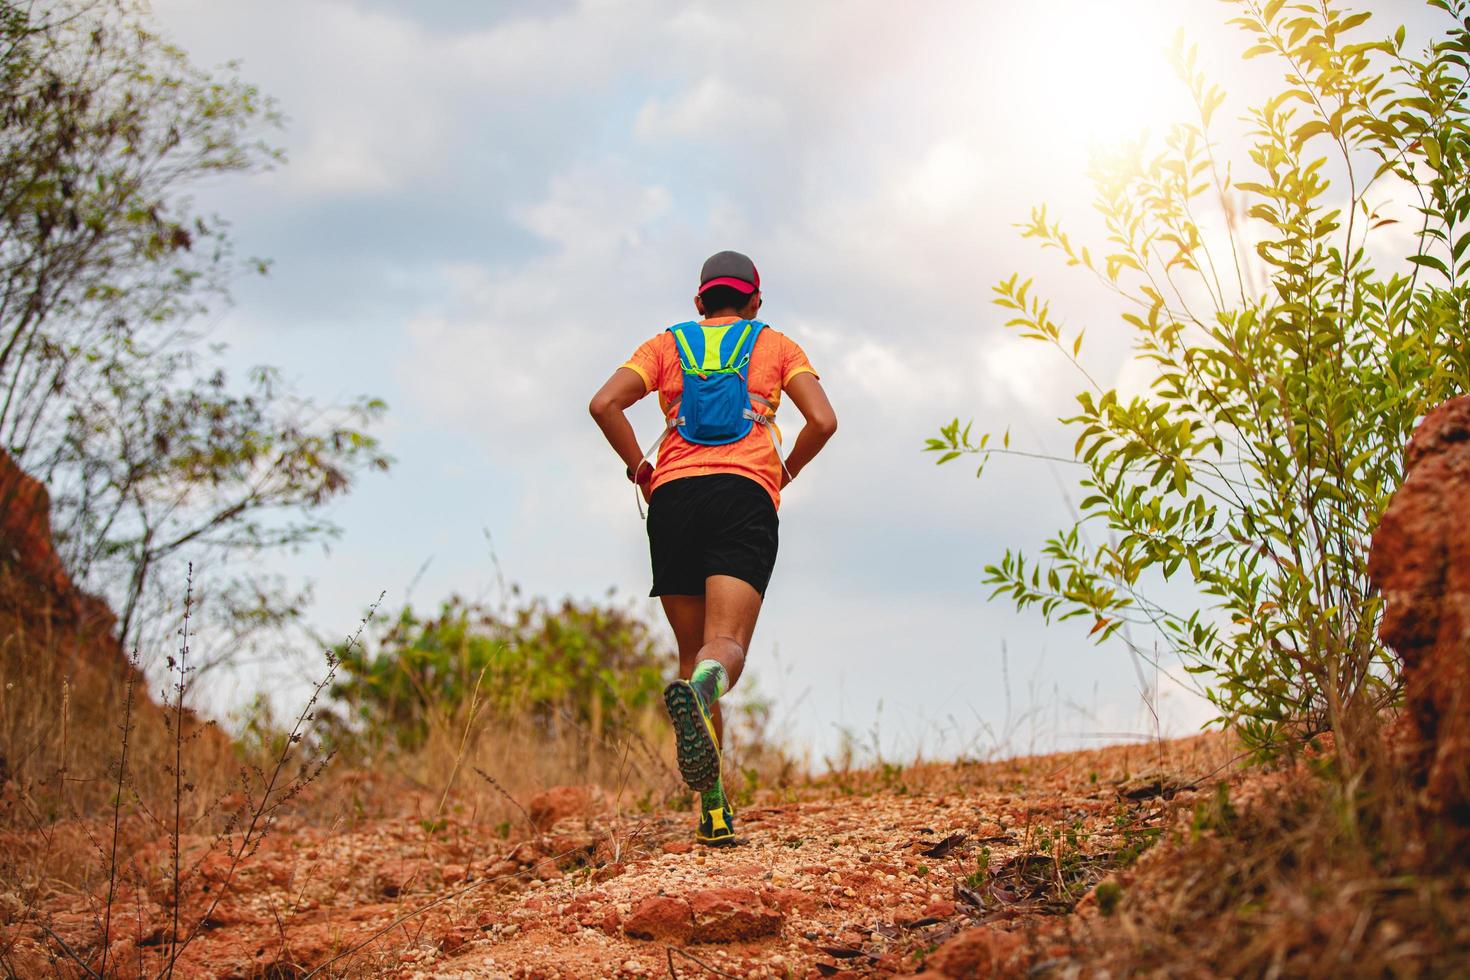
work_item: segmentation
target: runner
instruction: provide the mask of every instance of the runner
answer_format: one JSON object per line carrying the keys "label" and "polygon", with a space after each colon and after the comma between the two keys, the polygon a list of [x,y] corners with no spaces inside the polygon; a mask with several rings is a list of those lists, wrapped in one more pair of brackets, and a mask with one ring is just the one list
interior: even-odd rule
{"label": "runner", "polygon": [[[796,478],[836,431],[836,416],[806,355],[794,341],[754,319],[763,302],[755,263],[739,252],[723,251],[705,261],[694,305],[702,319],[673,326],[643,344],[593,398],[589,409],[649,508],[647,519],[653,578],[652,596],[658,596],[678,642],[680,678],[669,685],[664,696],[674,726],[680,771],[690,787],[701,793],[697,841],[718,846],[734,843],[733,812],[722,787],[720,750],[723,728],[718,699],[738,682],[777,555],[780,491]],[[652,449],[643,453],[624,411],[654,389],[668,425]],[[806,421],[784,461],[774,417],[784,390]]]}

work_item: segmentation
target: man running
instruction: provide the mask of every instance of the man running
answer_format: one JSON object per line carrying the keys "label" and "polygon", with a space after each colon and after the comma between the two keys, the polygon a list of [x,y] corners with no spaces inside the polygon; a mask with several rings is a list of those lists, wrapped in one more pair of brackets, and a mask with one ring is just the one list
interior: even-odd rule
{"label": "man running", "polygon": [[[669,685],[664,696],[674,726],[680,771],[690,787],[701,793],[697,841],[718,847],[734,843],[733,813],[722,787],[720,749],[723,727],[718,700],[738,681],[776,558],[780,492],[798,476],[837,430],[836,416],[806,355],[794,341],[754,319],[763,302],[755,263],[739,252],[723,251],[705,261],[694,305],[701,319],[669,328],[643,344],[593,397],[589,410],[649,507],[647,522],[653,577],[652,596],[658,596],[677,640],[680,678]],[[653,465],[641,449],[624,411],[655,389],[667,424]],[[774,416],[785,390],[806,422],[783,462]]]}

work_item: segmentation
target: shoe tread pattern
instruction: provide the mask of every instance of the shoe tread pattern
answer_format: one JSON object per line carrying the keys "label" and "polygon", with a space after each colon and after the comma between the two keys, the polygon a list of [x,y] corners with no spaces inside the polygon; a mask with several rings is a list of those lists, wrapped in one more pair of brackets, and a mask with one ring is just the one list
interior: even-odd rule
{"label": "shoe tread pattern", "polygon": [[687,785],[695,791],[702,792],[712,789],[720,778],[720,753],[707,727],[694,689],[686,681],[675,681],[665,689],[664,699],[675,730],[678,767]]}

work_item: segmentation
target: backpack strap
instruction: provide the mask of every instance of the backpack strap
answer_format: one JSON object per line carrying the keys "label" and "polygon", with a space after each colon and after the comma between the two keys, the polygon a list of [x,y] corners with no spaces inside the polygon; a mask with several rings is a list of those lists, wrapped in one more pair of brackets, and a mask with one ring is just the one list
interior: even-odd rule
{"label": "backpack strap", "polygon": [[[659,449],[673,431],[683,424],[684,420],[680,413],[680,403],[675,403],[666,419],[665,428],[644,453],[635,471],[635,476],[644,463],[650,463],[656,466],[655,458]],[[641,519],[647,519],[643,506],[641,487],[635,483],[635,499]]]}
{"label": "backpack strap", "polygon": [[751,391],[750,397],[753,401],[758,402],[770,410],[766,413],[757,412],[747,408],[743,414],[766,432],[782,470],[786,474],[789,484],[794,478],[785,463],[782,447],[774,426],[775,406],[767,399]]}

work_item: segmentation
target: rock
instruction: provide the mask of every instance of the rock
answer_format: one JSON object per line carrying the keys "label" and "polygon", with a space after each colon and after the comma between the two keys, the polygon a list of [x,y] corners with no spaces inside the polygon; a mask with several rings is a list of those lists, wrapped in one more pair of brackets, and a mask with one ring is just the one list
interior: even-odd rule
{"label": "rock", "polygon": [[73,595],[71,583],[53,546],[49,521],[49,497],[44,486],[21,470],[4,451],[0,449],[0,543],[17,570],[58,597]]}
{"label": "rock", "polygon": [[784,914],[795,912],[807,915],[813,914],[821,907],[821,903],[811,894],[794,888],[768,888],[762,891],[762,901],[768,906]]}
{"label": "rock", "polygon": [[452,955],[458,952],[471,942],[481,937],[482,933],[479,928],[470,926],[457,926],[449,929],[442,934],[438,940],[440,951],[447,955]]}
{"label": "rock", "polygon": [[[265,920],[235,896],[227,896],[214,907],[205,921],[206,927],[212,929],[231,928],[264,924]],[[160,934],[165,920],[160,914],[159,923]]]}
{"label": "rock", "polygon": [[207,892],[224,885],[226,881],[238,876],[241,869],[241,862],[232,860],[232,855],[222,850],[212,849],[198,863],[197,872],[203,883],[203,890]]}
{"label": "rock", "polygon": [[401,908],[394,902],[374,904],[352,903],[343,913],[345,919],[351,922],[379,922],[393,919],[401,912]]}
{"label": "rock", "polygon": [[627,869],[627,864],[620,862],[614,862],[595,869],[592,874],[592,880],[599,883],[604,882],[623,874]]}
{"label": "rock", "polygon": [[1159,797],[1170,799],[1183,790],[1191,788],[1191,784],[1172,773],[1152,772],[1138,775],[1117,784],[1116,791],[1120,797],[1136,801]]}
{"label": "rock", "polygon": [[681,943],[687,942],[692,935],[694,926],[690,904],[682,899],[668,896],[650,896],[637,903],[623,925],[623,932],[631,938]]}
{"label": "rock", "polygon": [[679,840],[666,843],[662,846],[663,853],[676,855],[690,853],[694,847],[694,842],[687,840]]}
{"label": "rock", "polygon": [[485,876],[492,879],[504,878],[519,873],[522,866],[516,861],[509,859],[503,859],[486,865],[484,869]]}
{"label": "rock", "polygon": [[718,943],[750,940],[779,934],[783,917],[779,911],[764,906],[756,893],[746,889],[720,888],[696,892],[688,898],[694,921],[693,938],[695,942]]}
{"label": "rock", "polygon": [[596,787],[580,786],[558,786],[546,790],[532,798],[528,807],[528,813],[533,824],[540,830],[545,831],[563,819],[575,816],[589,816],[606,806],[602,791]]}
{"label": "rock", "polygon": [[424,870],[420,862],[412,860],[391,860],[379,865],[374,875],[374,887],[379,895],[390,898],[396,897],[412,889],[416,882],[422,886],[421,878]]}
{"label": "rock", "polygon": [[991,978],[1020,977],[1023,973],[1020,962],[1021,938],[1013,934],[981,925],[962,932],[943,944],[925,960],[925,976],[934,973],[953,978]]}
{"label": "rock", "polygon": [[1399,746],[1427,813],[1451,818],[1449,824],[1463,828],[1470,815],[1470,673],[1470,395],[1449,400],[1428,414],[1415,432],[1405,451],[1405,478],[1387,508],[1374,535],[1368,568],[1370,577],[1387,601],[1378,634],[1402,659],[1406,701]]}
{"label": "rock", "polygon": [[140,674],[132,669],[121,645],[112,636],[117,617],[102,599],[83,592],[72,584],[54,547],[49,518],[49,496],[43,484],[20,469],[4,449],[0,449],[0,565],[5,571],[5,590],[13,594],[7,598],[32,615],[43,609],[42,618],[78,628],[77,649],[64,651],[70,659],[79,655],[91,663],[122,671],[147,687]]}
{"label": "rock", "polygon": [[507,859],[514,862],[519,866],[534,864],[544,856],[544,851],[540,846],[540,840],[536,841],[525,841],[517,845],[510,853]]}

